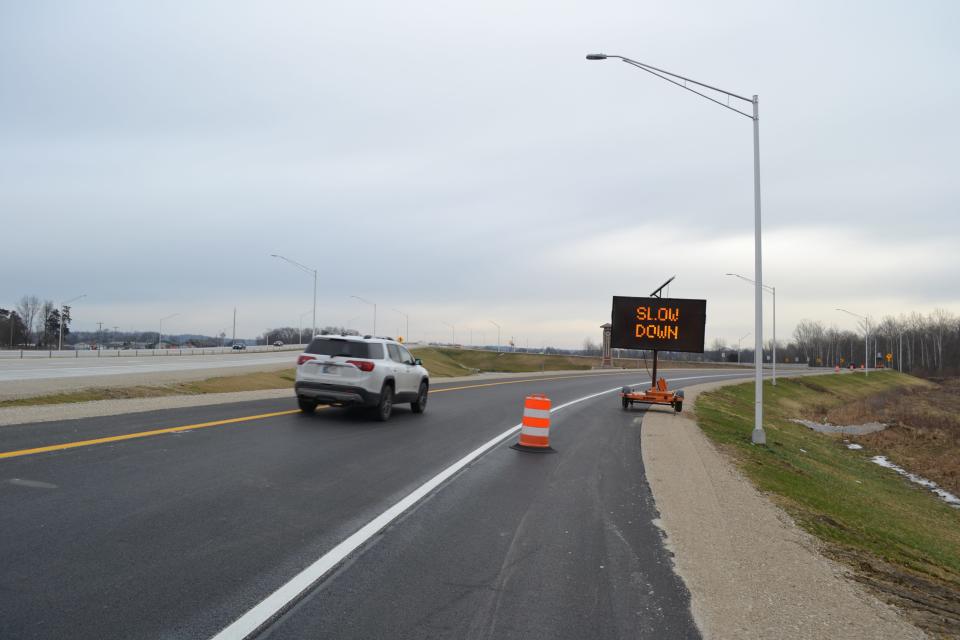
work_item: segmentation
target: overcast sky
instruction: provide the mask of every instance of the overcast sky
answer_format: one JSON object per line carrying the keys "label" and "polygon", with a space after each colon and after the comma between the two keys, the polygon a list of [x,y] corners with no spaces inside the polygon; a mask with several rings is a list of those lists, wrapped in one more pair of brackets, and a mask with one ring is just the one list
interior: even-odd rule
{"label": "overcast sky", "polygon": [[746,95],[760,94],[765,281],[778,289],[778,337],[787,338],[803,317],[854,328],[837,306],[876,316],[941,307],[960,313],[960,164],[957,157],[960,135],[960,2],[865,2],[520,2],[122,2],[5,2],[0,9],[0,252],[0,306],[10,306],[25,293],[59,301],[86,292],[74,309],[75,328],[155,329],[160,316],[177,313],[164,331],[214,333],[230,324],[234,305],[241,337],[297,322],[312,305],[312,278],[269,255],[281,253],[320,270],[318,323],[370,329],[372,311],[350,295],[378,302],[379,334],[403,330],[397,308],[410,314],[412,339],[450,337],[444,322],[457,326],[457,341],[495,341],[494,319],[520,344],[577,346],[609,319],[611,295],[644,295],[675,273],[671,296],[708,299],[707,339],[735,340],[753,328],[752,289],[724,273],[753,274],[753,170],[751,121],[618,61],[587,62],[588,51],[625,55]]}

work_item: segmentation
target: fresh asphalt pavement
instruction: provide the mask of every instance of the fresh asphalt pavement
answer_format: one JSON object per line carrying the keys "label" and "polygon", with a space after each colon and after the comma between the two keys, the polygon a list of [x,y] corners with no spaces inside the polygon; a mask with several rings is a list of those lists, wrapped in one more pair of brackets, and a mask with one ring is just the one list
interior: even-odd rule
{"label": "fresh asphalt pavement", "polygon": [[[543,391],[557,404],[643,380],[642,373],[565,375],[522,382],[437,384],[423,416],[400,407],[389,423],[374,423],[365,413],[328,409],[309,416],[294,412],[220,426],[0,459],[0,638],[200,638],[213,636],[325,553],[456,460],[519,422],[524,395]],[[554,413],[552,435],[557,454],[524,454],[499,444],[444,484],[355,553],[262,631],[267,637],[551,638],[696,637],[685,589],[673,573],[654,521],[658,516],[643,474],[639,436],[643,410],[623,411],[612,392]],[[290,410],[292,398],[0,428],[0,452]],[[750,373],[684,370],[668,372],[678,386]]]}

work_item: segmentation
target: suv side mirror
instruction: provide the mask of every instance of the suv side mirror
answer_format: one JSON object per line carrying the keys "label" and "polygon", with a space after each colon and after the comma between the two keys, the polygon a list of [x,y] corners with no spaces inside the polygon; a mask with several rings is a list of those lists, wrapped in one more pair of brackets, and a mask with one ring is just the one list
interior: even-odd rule
{"label": "suv side mirror", "polygon": [[414,364],[418,366],[422,366],[422,360],[419,358],[415,358],[414,360]]}

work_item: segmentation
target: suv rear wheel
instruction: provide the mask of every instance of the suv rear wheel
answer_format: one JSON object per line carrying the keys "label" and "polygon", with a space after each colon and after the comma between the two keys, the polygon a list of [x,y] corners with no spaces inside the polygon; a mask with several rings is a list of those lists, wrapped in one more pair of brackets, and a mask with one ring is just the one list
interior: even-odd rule
{"label": "suv rear wheel", "polygon": [[418,414],[423,413],[426,407],[428,398],[428,385],[426,381],[421,381],[419,389],[417,399],[411,403],[411,408],[413,412]]}
{"label": "suv rear wheel", "polygon": [[386,422],[390,417],[392,413],[394,392],[392,386],[388,384],[385,384],[382,389],[380,395],[380,399],[376,408],[376,416],[379,421]]}
{"label": "suv rear wheel", "polygon": [[298,405],[301,411],[305,413],[312,413],[315,411],[317,404],[316,402],[308,399],[302,398],[298,398]]}

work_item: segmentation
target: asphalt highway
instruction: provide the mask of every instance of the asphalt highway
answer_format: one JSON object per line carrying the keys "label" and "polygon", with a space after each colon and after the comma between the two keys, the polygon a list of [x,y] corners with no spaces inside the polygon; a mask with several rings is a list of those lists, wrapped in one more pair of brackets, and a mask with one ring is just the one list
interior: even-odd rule
{"label": "asphalt highway", "polygon": [[[310,416],[297,413],[293,399],[249,402],[0,428],[0,638],[208,638],[244,622],[268,595],[280,603],[257,632],[261,638],[545,638],[698,637],[684,586],[674,573],[654,521],[657,517],[640,458],[641,409],[623,411],[613,390],[626,383],[642,383],[642,374],[604,373],[435,385],[426,413],[419,416],[401,407],[389,423],[377,423],[361,412],[325,408]],[[515,435],[492,446],[413,502],[410,495],[451,465],[519,423],[525,394],[544,392],[558,405],[584,399],[552,415],[553,454],[526,454],[509,449]],[[291,580],[337,550],[392,507],[402,514],[366,538],[307,590],[292,589]],[[675,388],[699,382],[750,376],[750,372],[682,370],[664,372]]]}
{"label": "asphalt highway", "polygon": [[60,358],[44,359],[38,358],[16,359],[0,359],[0,382],[11,381],[32,381],[48,379],[83,378],[102,376],[171,372],[242,367],[270,364],[295,363],[296,352],[280,352],[177,356],[104,357]]}

